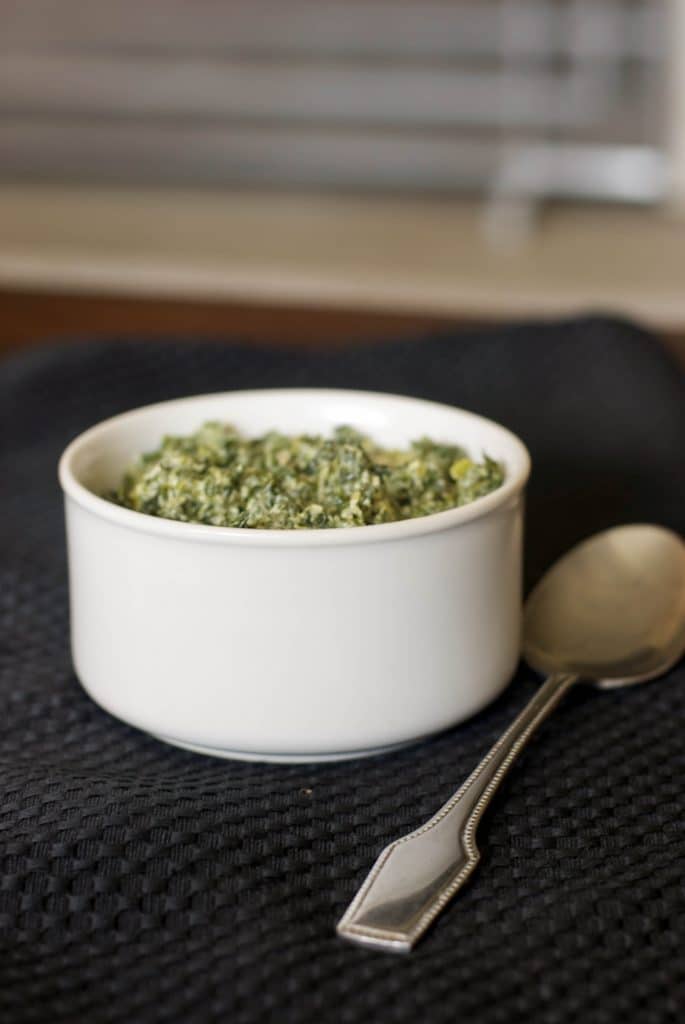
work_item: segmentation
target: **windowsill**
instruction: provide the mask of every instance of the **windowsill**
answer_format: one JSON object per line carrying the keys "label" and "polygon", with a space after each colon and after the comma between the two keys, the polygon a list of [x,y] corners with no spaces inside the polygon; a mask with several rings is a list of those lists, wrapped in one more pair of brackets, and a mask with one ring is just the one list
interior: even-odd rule
{"label": "windowsill", "polygon": [[656,211],[597,207],[554,207],[546,211],[529,237],[496,250],[484,238],[482,205],[474,201],[406,198],[372,198],[243,192],[215,192],[4,185],[0,187],[0,287],[72,292],[287,304],[482,318],[566,314],[593,309],[633,316],[665,330],[681,330],[685,324],[685,225]]}

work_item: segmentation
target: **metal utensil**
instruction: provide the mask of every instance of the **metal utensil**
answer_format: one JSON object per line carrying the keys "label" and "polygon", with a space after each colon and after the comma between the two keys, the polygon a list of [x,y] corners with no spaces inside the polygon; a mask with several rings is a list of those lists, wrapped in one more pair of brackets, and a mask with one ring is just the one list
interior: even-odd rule
{"label": "metal utensil", "polygon": [[452,798],[424,826],[386,846],[337,927],[338,934],[357,943],[395,952],[408,952],[475,869],[480,857],[474,837],[481,817],[510,766],[534,732],[574,684],[583,679],[604,689],[647,681],[661,675],[677,662],[685,649],[685,544],[675,533],[654,525],[629,525],[605,531],[576,546],[551,568],[527,600],[524,619],[524,656],[531,666],[549,677]]}

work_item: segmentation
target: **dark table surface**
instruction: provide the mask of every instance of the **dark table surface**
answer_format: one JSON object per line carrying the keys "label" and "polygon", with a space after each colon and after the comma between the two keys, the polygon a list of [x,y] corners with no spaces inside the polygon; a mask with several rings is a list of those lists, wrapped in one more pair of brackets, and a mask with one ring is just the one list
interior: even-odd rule
{"label": "dark table surface", "polygon": [[474,719],[422,745],[379,758],[331,765],[279,766],[216,761],[169,748],[113,719],[89,701],[73,676],[68,646],[68,603],[62,515],[54,465],[67,440],[99,419],[139,404],[201,391],[285,385],[347,386],[406,393],[457,404],[503,421],[527,442],[535,464],[529,491],[526,572],[528,585],[574,541],[615,523],[650,520],[682,530],[685,519],[685,394],[682,373],[647,333],[622,322],[598,318],[431,337],[335,352],[296,352],[202,342],[95,341],[36,350],[0,365],[0,1022],[23,1022],[354,1022],[358,1021],[565,1024],[661,1023],[685,1019],[685,671],[682,664],[658,684],[602,694],[579,688],[548,723],[507,780],[481,830],[481,869],[415,952],[405,958],[362,950],[337,940],[333,927],[383,844],[424,820],[449,796],[532,692],[538,680],[524,665],[503,697]]}

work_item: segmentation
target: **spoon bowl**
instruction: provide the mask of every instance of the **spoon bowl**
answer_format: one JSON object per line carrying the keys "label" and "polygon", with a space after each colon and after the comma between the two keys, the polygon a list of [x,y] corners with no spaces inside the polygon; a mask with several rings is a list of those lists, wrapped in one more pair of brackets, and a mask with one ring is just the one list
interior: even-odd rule
{"label": "spoon bowl", "polygon": [[595,535],[572,549],[552,567],[529,596],[524,615],[524,657],[531,666],[543,674],[570,673],[605,688],[647,681],[668,670],[680,657],[685,647],[685,543],[671,530],[648,524],[636,524],[611,529]]}

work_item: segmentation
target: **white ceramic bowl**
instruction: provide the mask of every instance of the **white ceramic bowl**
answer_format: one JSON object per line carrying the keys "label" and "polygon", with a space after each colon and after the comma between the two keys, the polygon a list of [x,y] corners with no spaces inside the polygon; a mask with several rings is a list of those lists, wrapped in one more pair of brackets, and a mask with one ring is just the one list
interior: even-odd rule
{"label": "white ceramic bowl", "polygon": [[[61,457],[59,473],[65,496],[70,579],[72,650],[77,676],[94,700],[112,714],[171,743],[205,753],[228,757],[284,761],[327,760],[373,753],[436,733],[472,715],[499,694],[515,671],[520,645],[523,491],[530,467],[525,445],[502,426],[462,410],[416,399],[376,393],[311,389],[246,391],[198,396],[149,406],[109,419],[75,438]],[[397,523],[332,530],[251,530],[175,522],[124,509],[98,496],[117,484],[125,468],[142,452],[156,448],[165,433],[190,433],[208,419],[223,419],[251,436],[275,427],[285,432],[328,432],[339,423],[352,424],[385,445],[402,445],[422,435],[462,445],[477,458],[484,452],[505,463],[506,480],[498,490],[465,507]]]}

